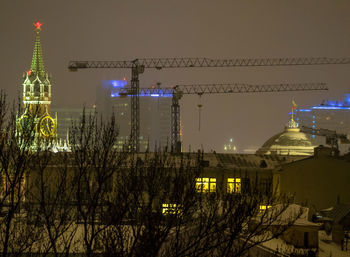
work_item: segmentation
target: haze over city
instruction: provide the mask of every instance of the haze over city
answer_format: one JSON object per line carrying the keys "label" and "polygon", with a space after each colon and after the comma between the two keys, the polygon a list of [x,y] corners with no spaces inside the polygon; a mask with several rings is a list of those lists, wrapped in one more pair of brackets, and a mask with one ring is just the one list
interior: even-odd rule
{"label": "haze over city", "polygon": [[[347,30],[350,26],[350,1],[205,1],[91,1],[63,1],[51,2],[39,1],[3,1],[0,6],[0,28],[2,32],[0,53],[1,87],[14,100],[21,92],[22,74],[30,68],[34,36],[32,23],[39,19],[43,24],[41,37],[46,70],[52,75],[52,107],[69,107],[92,106],[96,100],[96,89],[103,80],[126,78],[130,82],[130,70],[84,70],[72,74],[67,68],[69,60],[132,60],[136,58],[165,57],[251,58],[274,57],[350,57],[350,36]],[[198,130],[198,96],[186,96],[180,101],[184,148],[223,151],[223,147],[232,137],[239,151],[258,148],[271,136],[282,131],[289,118],[292,98],[300,106],[307,107],[321,103],[323,99],[340,100],[349,90],[349,65],[323,66],[216,68],[148,70],[140,76],[140,87],[149,87],[159,82],[165,87],[181,84],[229,83],[234,82],[254,84],[320,82],[328,83],[329,91],[213,95],[202,95],[201,131]]]}
{"label": "haze over city", "polygon": [[350,228],[350,86],[350,0],[312,0],[308,1],[254,0],[125,0],[23,1],[15,0],[0,2],[0,76],[0,257],[37,255],[48,256],[126,256],[130,257],[247,256],[340,257],[349,256]]}

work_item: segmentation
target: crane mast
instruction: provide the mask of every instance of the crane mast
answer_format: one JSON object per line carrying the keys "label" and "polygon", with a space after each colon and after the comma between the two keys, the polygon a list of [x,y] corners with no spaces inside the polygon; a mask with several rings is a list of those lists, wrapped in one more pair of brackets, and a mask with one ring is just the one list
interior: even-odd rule
{"label": "crane mast", "polygon": [[[180,109],[179,100],[185,95],[190,95],[195,94],[199,95],[208,94],[224,94],[247,93],[257,93],[280,92],[301,91],[305,91],[328,90],[328,89],[325,83],[305,83],[283,84],[276,84],[254,85],[242,83],[228,83],[224,84],[203,84],[181,85],[177,85],[171,88],[139,88],[138,93],[139,95],[148,96],[165,96],[172,95],[171,116],[171,146],[172,152],[181,152],[180,127]],[[114,89],[113,93],[120,96],[132,96],[137,93],[131,88],[120,88]]]}
{"label": "crane mast", "polygon": [[101,68],[124,69],[131,69],[131,88],[134,93],[131,97],[131,125],[130,146],[130,150],[138,152],[139,150],[140,117],[139,96],[139,75],[143,73],[145,68],[157,69],[170,68],[206,68],[213,67],[217,68],[222,67],[248,67],[271,66],[288,66],[311,65],[322,65],[345,64],[350,64],[350,58],[329,58],[325,57],[317,58],[312,57],[308,58],[302,57],[300,58],[244,58],[222,59],[200,58],[146,58],[124,61],[70,61],[68,67],[70,71],[77,71],[81,69],[97,69]]}

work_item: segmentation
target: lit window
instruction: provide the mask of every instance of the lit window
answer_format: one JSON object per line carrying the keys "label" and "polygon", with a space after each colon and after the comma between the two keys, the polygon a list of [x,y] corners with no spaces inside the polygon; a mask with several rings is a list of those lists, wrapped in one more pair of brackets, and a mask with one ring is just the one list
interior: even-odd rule
{"label": "lit window", "polygon": [[196,188],[197,192],[216,192],[216,178],[197,178],[196,181]]}
{"label": "lit window", "polygon": [[260,205],[259,210],[261,211],[259,212],[264,212],[265,211],[271,207],[270,205]]}
{"label": "lit window", "polygon": [[230,193],[241,193],[241,178],[228,178],[227,181],[227,192]]}
{"label": "lit window", "polygon": [[162,214],[165,215],[172,215],[181,214],[182,212],[182,207],[181,205],[173,204],[162,204]]}

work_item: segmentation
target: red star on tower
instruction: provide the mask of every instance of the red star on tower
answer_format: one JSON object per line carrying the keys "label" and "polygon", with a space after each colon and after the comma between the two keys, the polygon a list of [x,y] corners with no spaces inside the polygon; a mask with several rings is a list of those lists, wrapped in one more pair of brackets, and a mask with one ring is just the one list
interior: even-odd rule
{"label": "red star on tower", "polygon": [[38,20],[35,24],[34,22],[34,25],[36,29],[37,30],[41,30],[42,22],[41,24]]}

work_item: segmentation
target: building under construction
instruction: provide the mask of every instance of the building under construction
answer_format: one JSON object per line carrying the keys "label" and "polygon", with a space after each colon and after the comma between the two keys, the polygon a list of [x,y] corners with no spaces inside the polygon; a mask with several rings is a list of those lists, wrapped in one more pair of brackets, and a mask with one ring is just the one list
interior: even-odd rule
{"label": "building under construction", "polygon": [[[141,151],[160,149],[163,150],[169,146],[170,141],[171,125],[170,117],[171,107],[171,94],[150,94],[140,93],[140,134],[139,138],[140,150]],[[118,149],[122,150],[128,141],[129,139],[131,126],[130,117],[131,113],[130,106],[130,97],[126,95],[122,96],[118,93],[120,89],[127,87],[127,82],[124,80],[110,80],[102,82],[101,86],[98,87],[96,97],[96,104],[97,112],[103,114],[104,117],[109,117],[113,112],[120,130],[119,133]]]}
{"label": "building under construction", "polygon": [[[339,134],[350,135],[350,94],[345,94],[343,99],[338,101],[332,100],[324,100],[321,104],[312,106],[308,108],[301,108],[296,111],[297,116],[297,120],[301,126],[305,126],[313,129],[312,137],[315,144],[325,144],[325,138],[316,136],[319,129],[326,129],[334,131]],[[347,144],[343,146],[340,145],[340,148],[344,147],[348,148],[350,146]],[[348,149],[346,149],[340,149],[344,151]]]}

